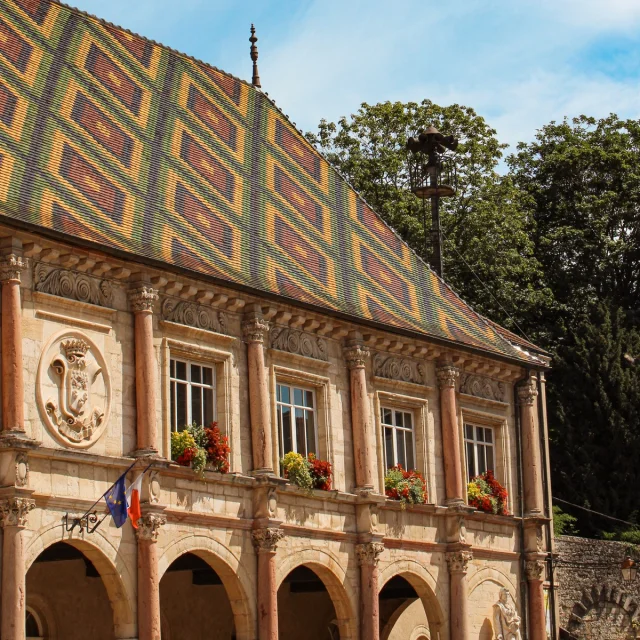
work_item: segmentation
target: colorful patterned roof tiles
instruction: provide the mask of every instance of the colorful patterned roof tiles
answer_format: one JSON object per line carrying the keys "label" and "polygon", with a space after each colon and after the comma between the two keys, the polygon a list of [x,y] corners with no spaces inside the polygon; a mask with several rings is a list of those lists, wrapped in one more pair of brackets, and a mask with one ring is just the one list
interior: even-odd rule
{"label": "colorful patterned roof tiles", "polygon": [[3,216],[138,258],[164,263],[256,291],[283,297],[344,316],[471,346],[520,360],[524,358],[493,326],[470,309],[379,218],[261,91],[212,67],[51,0],[0,0],[0,211]]}

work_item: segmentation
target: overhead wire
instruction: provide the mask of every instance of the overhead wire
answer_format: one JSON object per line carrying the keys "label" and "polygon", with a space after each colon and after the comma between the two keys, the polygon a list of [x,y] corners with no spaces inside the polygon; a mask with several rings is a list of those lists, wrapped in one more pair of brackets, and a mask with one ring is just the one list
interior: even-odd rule
{"label": "overhead wire", "polygon": [[607,519],[629,525],[637,529],[639,527],[638,523],[634,523],[621,519],[590,509],[553,496],[551,500],[562,503],[570,506],[602,517]]}

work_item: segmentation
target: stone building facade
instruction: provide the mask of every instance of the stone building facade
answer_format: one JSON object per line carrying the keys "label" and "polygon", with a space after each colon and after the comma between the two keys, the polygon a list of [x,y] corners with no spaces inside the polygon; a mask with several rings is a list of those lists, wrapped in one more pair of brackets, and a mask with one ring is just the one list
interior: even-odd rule
{"label": "stone building facade", "polygon": [[[0,444],[2,640],[233,638],[237,639],[488,640],[493,637],[493,606],[505,588],[522,618],[522,638],[546,639],[545,564],[551,550],[544,389],[545,354],[473,312],[411,252],[307,142],[259,89],[203,64],[50,0],[1,0],[0,7],[0,241],[2,403]],[[212,416],[230,442],[230,473],[204,472],[204,479],[171,461],[171,430]],[[111,518],[74,525],[127,469],[129,481],[145,468],[140,521],[117,528]],[[283,478],[279,461],[288,448],[313,453],[333,464],[333,490],[302,490]],[[490,466],[509,492],[509,517],[479,512],[467,505],[467,477]],[[407,508],[384,496],[385,469],[398,461],[416,468],[426,479],[428,503]]]}

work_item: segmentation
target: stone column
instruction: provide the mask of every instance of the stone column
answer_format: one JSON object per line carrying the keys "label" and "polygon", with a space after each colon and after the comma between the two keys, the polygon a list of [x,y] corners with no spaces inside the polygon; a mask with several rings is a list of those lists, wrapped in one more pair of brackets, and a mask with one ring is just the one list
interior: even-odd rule
{"label": "stone column", "polygon": [[1,640],[25,640],[25,599],[26,591],[25,550],[24,530],[27,524],[28,513],[35,507],[35,501],[30,498],[12,496],[0,500],[0,514],[3,531],[2,560],[2,592],[1,599],[2,609],[1,632]]}
{"label": "stone column", "polygon": [[370,542],[356,545],[356,553],[360,569],[360,618],[361,640],[379,640],[379,600],[378,567],[379,556],[384,550],[384,545],[379,542]]}
{"label": "stone column", "polygon": [[258,640],[278,640],[278,616],[277,599],[276,556],[277,544],[284,536],[282,529],[273,527],[254,529],[252,533],[253,544],[257,555],[258,607]]}
{"label": "stone column", "polygon": [[136,455],[154,455],[158,453],[158,441],[156,417],[157,364],[154,351],[153,338],[153,304],[158,298],[158,292],[149,286],[143,285],[129,291],[129,299],[135,319],[135,354],[136,376],[137,438],[137,448]]}
{"label": "stone column", "polygon": [[528,605],[529,627],[529,640],[547,640],[546,627],[546,614],[545,610],[543,582],[544,578],[544,563],[542,559],[536,556],[528,557],[525,564],[525,569],[528,586]]}
{"label": "stone column", "polygon": [[166,523],[166,516],[154,513],[146,513],[138,521],[138,526],[136,533],[138,548],[138,636],[139,640],[161,640],[161,625],[159,585],[160,581],[158,571],[157,542],[159,528]]}
{"label": "stone column", "polygon": [[373,460],[371,450],[375,439],[370,407],[369,397],[367,391],[367,386],[365,365],[370,353],[367,347],[356,337],[351,339],[344,350],[344,356],[350,371],[350,386],[352,429],[354,448],[354,460],[356,487],[356,491],[372,492],[374,487],[374,480]]}
{"label": "stone column", "polygon": [[517,390],[520,408],[522,443],[524,506],[525,516],[539,517],[543,515],[542,482],[542,475],[540,441],[535,404],[538,393],[535,378],[531,377],[518,385]]}
{"label": "stone column", "polygon": [[464,504],[465,500],[461,452],[459,433],[455,385],[459,375],[459,370],[450,364],[446,364],[436,369],[437,378],[440,391],[440,408],[443,445],[443,456],[444,460],[446,505]]}
{"label": "stone column", "polygon": [[245,341],[247,345],[247,358],[249,389],[249,400],[253,458],[253,474],[273,474],[273,459],[269,387],[264,355],[264,341],[269,329],[269,323],[263,319],[261,309],[257,306],[246,314],[242,327]]}
{"label": "stone column", "polygon": [[450,640],[469,640],[468,623],[468,600],[466,575],[469,561],[473,558],[471,551],[464,549],[446,552],[446,558],[450,576]]}
{"label": "stone column", "polygon": [[20,287],[21,281],[21,272],[27,267],[27,260],[13,253],[0,258],[0,281],[2,285],[2,318],[1,322],[2,336],[2,405],[3,412],[2,427],[4,433],[13,432],[24,433],[24,395],[22,341],[22,316]]}

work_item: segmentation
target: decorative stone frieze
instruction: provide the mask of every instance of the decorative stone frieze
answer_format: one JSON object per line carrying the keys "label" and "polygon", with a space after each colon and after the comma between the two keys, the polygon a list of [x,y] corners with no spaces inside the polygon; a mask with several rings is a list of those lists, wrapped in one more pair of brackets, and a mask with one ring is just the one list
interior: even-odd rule
{"label": "decorative stone frieze", "polygon": [[15,460],[15,486],[20,487],[27,487],[29,480],[29,467],[28,456],[24,453],[17,453]]}
{"label": "decorative stone frieze", "polygon": [[26,526],[29,512],[35,508],[35,502],[32,498],[18,497],[11,497],[0,500],[0,523],[3,528],[11,526],[24,528]]}
{"label": "decorative stone frieze", "polygon": [[103,280],[81,273],[61,268],[54,268],[42,263],[37,263],[34,273],[34,287],[36,291],[105,307],[113,306],[113,290],[111,284],[108,280]]}
{"label": "decorative stone frieze", "polygon": [[128,291],[128,295],[132,310],[134,313],[147,312],[152,311],[154,303],[158,300],[158,291],[149,286],[145,285]]}
{"label": "decorative stone frieze", "polygon": [[242,329],[245,342],[250,343],[264,343],[265,336],[269,330],[269,322],[256,315],[245,320],[242,324]]}
{"label": "decorative stone frieze", "polygon": [[256,529],[252,531],[252,537],[253,545],[257,553],[276,553],[277,545],[284,536],[284,532],[282,529],[274,527],[268,527],[266,528]]}
{"label": "decorative stone frieze", "polygon": [[164,320],[208,331],[225,334],[227,333],[226,315],[207,307],[193,302],[181,301],[170,298],[166,298],[163,303],[161,313]]}
{"label": "decorative stone frieze", "polygon": [[15,281],[20,282],[22,271],[28,267],[28,259],[15,254],[10,254],[1,258],[0,259],[0,282],[3,283],[11,281]]}
{"label": "decorative stone frieze", "polygon": [[527,580],[532,581],[539,581],[543,579],[544,573],[544,563],[541,559],[537,558],[531,558],[526,560],[525,565],[525,573]]}
{"label": "decorative stone frieze", "polygon": [[384,550],[384,544],[380,542],[369,542],[356,545],[356,554],[359,566],[377,566],[380,556]]}
{"label": "decorative stone frieze", "polygon": [[473,558],[472,552],[467,550],[457,550],[457,551],[446,552],[446,559],[450,573],[467,573],[468,564]]}
{"label": "decorative stone frieze", "polygon": [[349,369],[365,369],[366,362],[370,355],[369,348],[358,342],[354,342],[346,346],[343,351],[346,362]]}
{"label": "decorative stone frieze", "polygon": [[68,330],[54,336],[43,350],[38,370],[36,391],[38,404],[49,432],[64,445],[84,448],[93,445],[103,432],[109,417],[111,402],[111,388],[110,377],[104,356],[93,342],[84,334],[76,330]]}
{"label": "decorative stone frieze", "polygon": [[411,359],[385,355],[380,353],[376,353],[373,359],[373,372],[375,376],[400,381],[424,385],[426,380],[426,367],[421,363]]}
{"label": "decorative stone frieze", "polygon": [[155,513],[146,513],[137,522],[138,527],[136,533],[138,540],[156,542],[158,537],[160,527],[166,524],[166,518],[164,515]]}
{"label": "decorative stone frieze", "polygon": [[505,402],[506,393],[505,384],[487,377],[468,373],[462,373],[460,377],[460,393],[468,394],[473,396],[501,402]]}
{"label": "decorative stone frieze", "polygon": [[436,374],[439,388],[455,388],[456,381],[459,377],[460,373],[458,369],[452,365],[445,365],[436,369]]}
{"label": "decorative stone frieze", "polygon": [[324,361],[328,361],[328,350],[326,340],[303,331],[282,327],[274,327],[271,331],[270,347],[274,349]]}
{"label": "decorative stone frieze", "polygon": [[535,379],[529,378],[528,380],[518,385],[517,390],[519,404],[532,406],[534,403],[538,395]]}

